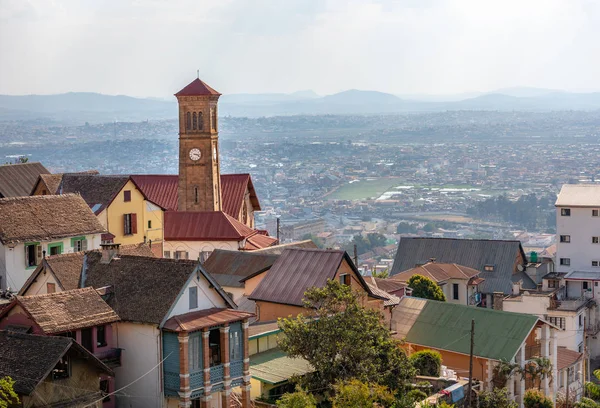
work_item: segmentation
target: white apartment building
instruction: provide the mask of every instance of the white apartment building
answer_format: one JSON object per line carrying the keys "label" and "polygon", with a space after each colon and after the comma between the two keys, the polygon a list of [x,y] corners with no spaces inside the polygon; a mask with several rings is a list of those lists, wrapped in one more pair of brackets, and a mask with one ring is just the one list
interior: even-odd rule
{"label": "white apartment building", "polygon": [[588,271],[600,271],[600,185],[582,184],[567,184],[562,187],[555,204],[557,213],[557,238],[556,265],[555,270],[559,272]]}

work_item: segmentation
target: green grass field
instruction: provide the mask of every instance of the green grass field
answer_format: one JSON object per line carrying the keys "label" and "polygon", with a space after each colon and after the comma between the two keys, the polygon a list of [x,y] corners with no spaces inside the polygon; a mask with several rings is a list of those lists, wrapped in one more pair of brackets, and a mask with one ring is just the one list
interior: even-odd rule
{"label": "green grass field", "polygon": [[403,184],[402,179],[397,177],[392,177],[388,178],[382,178],[371,180],[362,180],[349,184],[345,184],[326,198],[332,199],[351,200],[357,200],[366,199],[371,197],[376,198],[393,187],[398,186]]}

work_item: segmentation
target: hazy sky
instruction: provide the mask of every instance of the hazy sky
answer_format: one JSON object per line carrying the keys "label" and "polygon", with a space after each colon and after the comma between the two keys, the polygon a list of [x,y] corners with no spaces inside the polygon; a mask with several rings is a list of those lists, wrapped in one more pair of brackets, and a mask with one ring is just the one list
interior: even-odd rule
{"label": "hazy sky", "polygon": [[0,0],[0,93],[19,94],[84,91],[141,96],[169,96],[193,79],[198,68],[201,78],[222,93],[291,92],[308,88],[324,95],[352,88],[376,90],[399,94],[423,93],[441,94],[491,90],[504,87],[529,86],[573,90],[600,90],[600,1],[574,0],[237,0]]}

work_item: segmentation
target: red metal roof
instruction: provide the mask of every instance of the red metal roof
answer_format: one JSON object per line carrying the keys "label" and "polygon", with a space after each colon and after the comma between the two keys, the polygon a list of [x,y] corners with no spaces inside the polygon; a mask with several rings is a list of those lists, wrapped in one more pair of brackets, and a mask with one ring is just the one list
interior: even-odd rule
{"label": "red metal roof", "polygon": [[174,95],[177,96],[192,96],[213,95],[221,95],[221,94],[209,86],[198,78],[197,78],[181,90]]}
{"label": "red metal roof", "polygon": [[251,251],[259,249],[266,248],[276,245],[279,242],[276,238],[261,234],[258,230],[258,233],[248,238],[244,247],[243,250],[247,250]]}
{"label": "red metal roof", "polygon": [[246,312],[233,309],[213,308],[199,311],[191,312],[173,317],[167,320],[164,326],[164,329],[177,332],[182,332],[195,331],[207,327],[215,326],[227,323],[244,320],[254,316],[253,313]]}
{"label": "red metal roof", "polygon": [[[178,203],[178,175],[134,175],[130,178],[146,198],[164,209],[171,211],[177,211]],[[261,210],[260,205],[249,174],[226,174],[221,176],[221,182],[223,209],[226,213],[236,218],[238,217],[244,200],[246,188],[249,190],[251,202],[256,210]]]}
{"label": "red metal roof", "polygon": [[166,211],[164,218],[164,240],[214,241],[218,241],[227,240],[240,241],[253,235],[257,235],[256,231],[248,227],[222,211],[193,212]]}

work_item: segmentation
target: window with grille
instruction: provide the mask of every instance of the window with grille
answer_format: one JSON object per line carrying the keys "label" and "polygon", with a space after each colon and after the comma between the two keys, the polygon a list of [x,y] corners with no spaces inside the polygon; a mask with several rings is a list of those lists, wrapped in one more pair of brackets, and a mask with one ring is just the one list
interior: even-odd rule
{"label": "window with grille", "polygon": [[565,325],[565,318],[563,317],[548,317],[548,322],[564,330],[566,326]]}
{"label": "window with grille", "polygon": [[566,266],[570,266],[570,258],[560,258],[560,265]]}

